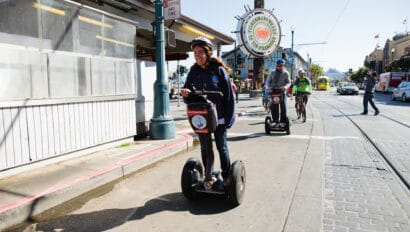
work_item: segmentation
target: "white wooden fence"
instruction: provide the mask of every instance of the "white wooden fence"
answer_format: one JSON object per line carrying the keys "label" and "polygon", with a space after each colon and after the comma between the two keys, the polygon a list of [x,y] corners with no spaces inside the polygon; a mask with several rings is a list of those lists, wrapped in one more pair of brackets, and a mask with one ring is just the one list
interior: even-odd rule
{"label": "white wooden fence", "polygon": [[67,153],[99,145],[121,139],[134,136],[136,131],[135,108],[135,95],[125,95],[127,96],[103,97],[91,97],[86,99],[67,101],[67,99],[61,100],[48,100],[45,104],[42,100],[34,101],[23,101],[17,107],[15,102],[8,106],[4,101],[0,107],[0,170],[3,170],[32,162],[54,157]]}

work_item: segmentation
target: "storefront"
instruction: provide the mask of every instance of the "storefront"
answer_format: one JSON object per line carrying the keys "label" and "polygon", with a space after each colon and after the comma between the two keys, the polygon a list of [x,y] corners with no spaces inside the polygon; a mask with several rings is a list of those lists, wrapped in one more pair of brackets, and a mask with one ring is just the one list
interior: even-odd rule
{"label": "storefront", "polygon": [[[80,1],[88,4],[65,0],[40,0],[34,1],[18,0],[0,1],[0,172],[5,170],[39,161],[75,154],[86,153],[87,149],[106,144],[119,143],[131,140],[137,135],[137,124],[147,122],[152,115],[153,83],[156,79],[154,58],[155,48],[152,43],[154,11],[151,1],[136,1],[118,6],[90,1]],[[233,43],[233,39],[183,16],[181,19],[168,22],[168,28],[175,34],[175,46],[167,46],[167,55],[174,53],[186,53],[189,49],[189,42],[196,34],[179,30],[185,25],[196,28],[214,36],[214,41],[218,46]]]}

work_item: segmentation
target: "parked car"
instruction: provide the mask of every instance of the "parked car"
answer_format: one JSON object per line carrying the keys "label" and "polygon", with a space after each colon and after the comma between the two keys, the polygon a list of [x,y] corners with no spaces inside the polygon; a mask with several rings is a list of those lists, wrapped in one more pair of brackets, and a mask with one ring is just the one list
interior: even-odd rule
{"label": "parked car", "polygon": [[340,93],[342,86],[343,86],[349,82],[339,82],[337,85],[337,92]]}
{"label": "parked car", "polygon": [[395,88],[394,88],[391,96],[392,98],[392,100],[400,99],[403,101],[408,101],[406,100],[410,99],[410,82],[408,81],[403,81]]}
{"label": "parked car", "polygon": [[358,95],[359,91],[359,89],[355,83],[345,82],[347,83],[343,83],[340,88],[339,92],[341,95],[350,94]]}
{"label": "parked car", "polygon": [[356,83],[356,84],[359,89],[360,90],[364,90],[365,86],[365,84],[361,82],[360,82]]}

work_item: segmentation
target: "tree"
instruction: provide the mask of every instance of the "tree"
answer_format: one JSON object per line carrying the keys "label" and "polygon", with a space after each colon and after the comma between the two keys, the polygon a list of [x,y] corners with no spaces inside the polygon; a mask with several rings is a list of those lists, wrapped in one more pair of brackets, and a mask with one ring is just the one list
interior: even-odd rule
{"label": "tree", "polygon": [[386,66],[386,71],[393,71],[401,72],[399,71],[405,72],[410,71],[410,57],[405,57],[398,60],[396,60],[392,62]]}
{"label": "tree", "polygon": [[309,68],[309,71],[311,75],[312,85],[316,85],[314,84],[317,83],[317,80],[319,76],[323,76],[324,72],[323,67],[319,66],[321,65],[316,64],[312,64]]}
{"label": "tree", "polygon": [[354,71],[350,77],[350,79],[354,82],[358,83],[362,83],[364,78],[367,74],[369,70],[369,68],[367,67],[361,67],[358,71]]}

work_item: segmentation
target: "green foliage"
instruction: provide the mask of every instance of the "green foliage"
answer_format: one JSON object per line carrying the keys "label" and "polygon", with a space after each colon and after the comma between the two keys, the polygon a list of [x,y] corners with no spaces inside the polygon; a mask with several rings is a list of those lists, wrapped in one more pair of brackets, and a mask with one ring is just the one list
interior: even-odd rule
{"label": "green foliage", "polygon": [[399,60],[394,61],[386,66],[386,71],[390,71],[405,72],[409,72],[410,70],[410,57],[406,57],[408,58],[403,58]]}
{"label": "green foliage", "polygon": [[118,146],[119,147],[127,147],[131,145],[131,143],[124,143]]}
{"label": "green foliage", "polygon": [[350,77],[350,79],[354,82],[362,83],[363,81],[363,79],[367,74],[369,70],[368,67],[361,67],[358,71],[354,71]]}
{"label": "green foliage", "polygon": [[319,66],[321,65],[316,64],[312,64],[309,68],[309,71],[311,75],[311,79],[317,81],[317,79],[319,76],[323,76],[324,72],[323,67]]}

